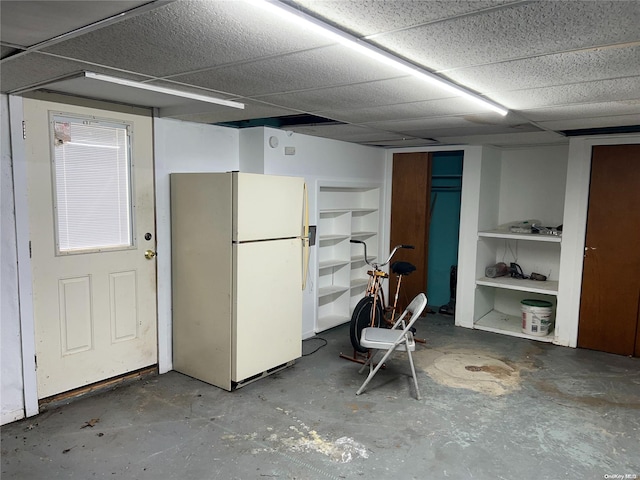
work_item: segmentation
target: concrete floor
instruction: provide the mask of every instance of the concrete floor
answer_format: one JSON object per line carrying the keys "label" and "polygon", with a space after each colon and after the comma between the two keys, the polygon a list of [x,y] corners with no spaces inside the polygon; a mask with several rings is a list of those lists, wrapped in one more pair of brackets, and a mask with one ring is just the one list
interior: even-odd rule
{"label": "concrete floor", "polygon": [[[230,393],[172,371],[54,407],[36,417],[2,427],[2,480],[119,478],[124,479],[358,479],[566,479],[640,478],[640,360],[454,327],[452,319],[432,314],[418,321],[418,335],[427,338],[427,345],[419,345],[415,356],[423,399],[415,400],[407,364],[401,356],[388,363],[362,395],[354,395],[365,376],[358,374],[358,365],[339,358],[338,353],[351,351],[346,325],[320,334],[329,344],[301,359],[292,367]],[[319,339],[304,341],[305,354],[323,344]]]}

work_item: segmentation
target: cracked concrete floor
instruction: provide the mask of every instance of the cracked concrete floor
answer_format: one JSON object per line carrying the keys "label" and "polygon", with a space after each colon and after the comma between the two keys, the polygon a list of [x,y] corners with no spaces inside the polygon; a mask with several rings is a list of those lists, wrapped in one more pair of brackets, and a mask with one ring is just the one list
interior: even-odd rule
{"label": "cracked concrete floor", "polygon": [[[175,372],[151,377],[61,405],[52,405],[40,415],[1,427],[2,479],[196,479],[409,479],[443,478],[468,479],[591,479],[640,477],[640,360],[454,327],[452,318],[432,314],[417,321],[418,335],[428,341],[414,354],[423,398],[415,401],[407,363],[401,354],[387,364],[361,396],[354,395],[366,375],[358,373],[358,365],[338,357],[340,352],[351,353],[347,325],[319,334],[328,344],[299,360],[291,367],[230,393]],[[304,353],[310,353],[323,343],[316,338],[303,342]]]}

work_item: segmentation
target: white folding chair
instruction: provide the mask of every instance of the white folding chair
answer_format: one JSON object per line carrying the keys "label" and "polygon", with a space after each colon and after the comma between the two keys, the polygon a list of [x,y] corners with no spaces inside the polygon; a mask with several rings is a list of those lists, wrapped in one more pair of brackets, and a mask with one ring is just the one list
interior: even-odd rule
{"label": "white folding chair", "polygon": [[[372,327],[364,328],[361,333],[360,346],[375,350],[358,372],[362,372],[367,365],[369,366],[369,375],[356,393],[357,396],[362,393],[367,385],[394,351],[406,351],[408,357],[415,386],[417,399],[421,398],[418,385],[417,378],[411,352],[415,350],[415,343],[411,329],[414,323],[422,313],[427,304],[427,296],[423,293],[419,293],[411,302],[396,322],[391,329]],[[386,351],[381,360],[374,366],[374,358],[379,351]],[[408,315],[410,315],[408,323],[405,322]]]}

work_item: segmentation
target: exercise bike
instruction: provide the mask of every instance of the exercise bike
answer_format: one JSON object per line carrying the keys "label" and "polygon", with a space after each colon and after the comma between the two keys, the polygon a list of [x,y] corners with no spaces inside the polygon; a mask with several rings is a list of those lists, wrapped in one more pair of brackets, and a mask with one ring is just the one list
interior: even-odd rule
{"label": "exercise bike", "polygon": [[387,305],[385,298],[383,287],[384,280],[390,276],[383,269],[392,259],[399,249],[415,249],[413,245],[398,245],[394,247],[389,256],[383,263],[371,262],[367,255],[367,244],[360,240],[350,240],[351,243],[358,243],[364,245],[364,262],[372,268],[366,272],[369,277],[364,296],[357,304],[352,314],[350,324],[350,339],[354,350],[352,357],[341,353],[339,357],[359,363],[366,362],[359,357],[369,353],[368,349],[360,345],[360,338],[362,330],[367,327],[386,327],[391,328],[395,322],[398,302],[403,277],[415,271],[416,267],[408,262],[399,261],[391,264],[391,272],[397,276],[398,280],[393,305]]}

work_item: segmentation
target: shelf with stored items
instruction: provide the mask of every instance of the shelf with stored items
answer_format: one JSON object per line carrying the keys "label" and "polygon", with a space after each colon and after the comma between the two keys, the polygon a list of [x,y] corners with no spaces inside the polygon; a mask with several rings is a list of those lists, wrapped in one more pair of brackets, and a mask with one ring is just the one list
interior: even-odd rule
{"label": "shelf with stored items", "polygon": [[499,262],[508,264],[512,262],[520,265],[524,273],[539,273],[548,278],[542,281],[525,278],[515,278],[510,275],[491,277],[486,277],[486,270],[478,272],[479,276],[476,280],[477,285],[550,295],[558,295],[558,283],[557,278],[559,269],[561,236],[557,235],[549,235],[514,233],[497,230],[478,232],[478,252],[481,257],[490,259],[487,267]]}
{"label": "shelf with stored items", "polygon": [[[567,160],[565,147],[551,147],[536,149],[490,150],[475,164],[465,164],[465,176],[470,179],[463,194],[473,191],[476,196],[474,205],[461,216],[461,239],[465,225],[475,225],[475,232],[469,232],[464,246],[472,252],[473,263],[459,266],[464,270],[458,300],[471,302],[462,307],[465,317],[456,318],[457,324],[481,330],[545,342],[554,342],[556,338],[555,328],[547,334],[533,334],[523,326],[523,315],[527,301],[537,301],[550,307],[555,312],[559,294],[562,245],[562,235],[556,228],[540,229],[541,233],[529,233],[522,230],[537,231],[537,228],[529,228],[532,224],[557,227],[563,223]],[[495,276],[495,272],[487,272],[487,267],[495,267],[499,262],[507,265],[507,275]],[[547,278],[543,281],[529,278],[533,272]],[[541,219],[534,222],[532,218]]]}
{"label": "shelf with stored items", "polygon": [[476,329],[500,334],[550,343],[554,341],[554,337],[552,334],[543,336],[535,336],[522,332],[522,316],[509,314],[494,310],[492,310],[475,322]]}
{"label": "shelf with stored items", "polygon": [[557,295],[558,291],[558,281],[548,280],[544,282],[526,279],[515,279],[507,276],[494,278],[482,277],[476,280],[476,285],[527,292],[551,295]]}
{"label": "shelf with stored items", "polygon": [[[476,304],[474,316],[474,328],[487,331],[547,342],[552,342],[554,338],[553,333],[542,336],[532,335],[523,331],[521,305],[523,301],[533,299],[543,299],[549,302],[555,307],[559,284],[558,279],[561,240],[561,236],[504,232],[499,230],[478,232],[478,256],[485,261],[480,263],[476,275]],[[525,277],[529,277],[534,272],[548,277],[543,281],[520,277],[516,274],[513,278],[510,273],[504,276],[488,277],[485,269],[501,261],[509,265],[513,262],[520,266]]]}
{"label": "shelf with stored items", "polygon": [[537,242],[561,243],[561,235],[542,234],[522,233],[515,233],[503,230],[504,229],[496,229],[494,230],[490,230],[477,232],[479,237],[496,238],[511,240],[521,240]]}
{"label": "shelf with stored items", "polygon": [[378,255],[380,220],[380,185],[357,185],[326,184],[318,183],[317,270],[317,312],[314,331],[319,332],[349,321],[352,310],[366,289],[367,278],[363,252],[354,248],[350,242],[351,238],[366,241],[369,257]]}

